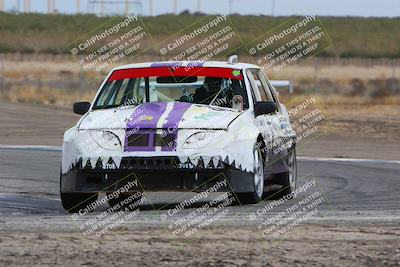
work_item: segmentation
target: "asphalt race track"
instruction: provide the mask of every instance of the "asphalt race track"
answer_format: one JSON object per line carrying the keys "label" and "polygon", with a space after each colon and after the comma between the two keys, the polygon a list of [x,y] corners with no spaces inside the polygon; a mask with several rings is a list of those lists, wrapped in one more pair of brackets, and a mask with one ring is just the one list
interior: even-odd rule
{"label": "asphalt race track", "polygon": [[[324,197],[324,201],[318,207],[318,214],[312,218],[313,221],[336,220],[340,221],[398,220],[400,216],[400,162],[390,161],[368,160],[326,159],[300,158],[298,163],[299,179],[299,187],[315,179],[319,191]],[[62,208],[58,195],[59,183],[59,170],[61,154],[59,148],[47,147],[9,147],[2,146],[0,150],[0,228],[7,229],[18,229],[47,227],[66,228],[77,227],[70,223],[71,219]],[[140,208],[141,212],[128,223],[132,225],[158,226],[162,223],[159,214],[175,205],[174,199],[188,193],[149,193],[149,198]],[[256,205],[234,206],[229,206],[229,213],[216,223],[245,225],[250,223],[249,217],[253,214],[267,205],[272,200],[268,199]],[[290,205],[289,201],[276,210],[272,210],[264,215],[277,213],[281,209]],[[193,208],[183,210],[182,214],[190,212]]]}

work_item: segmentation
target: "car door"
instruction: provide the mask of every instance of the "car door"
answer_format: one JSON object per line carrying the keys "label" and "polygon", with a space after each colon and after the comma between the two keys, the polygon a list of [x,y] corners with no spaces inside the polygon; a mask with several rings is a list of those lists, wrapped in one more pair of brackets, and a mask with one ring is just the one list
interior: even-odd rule
{"label": "car door", "polygon": [[253,106],[255,102],[264,101],[271,101],[277,103],[278,110],[274,113],[269,114],[261,115],[255,118],[256,125],[259,129],[263,136],[266,147],[267,163],[268,165],[272,165],[267,169],[271,170],[274,169],[274,162],[278,159],[279,155],[276,150],[276,147],[279,146],[280,140],[282,136],[280,124],[282,117],[279,104],[275,96],[268,86],[265,74],[259,69],[247,69],[246,72],[247,77],[249,80],[253,97]]}

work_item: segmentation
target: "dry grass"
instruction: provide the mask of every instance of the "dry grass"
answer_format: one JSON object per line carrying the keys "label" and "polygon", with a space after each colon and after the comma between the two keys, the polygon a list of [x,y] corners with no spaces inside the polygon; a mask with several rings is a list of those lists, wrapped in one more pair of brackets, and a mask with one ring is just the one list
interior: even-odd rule
{"label": "dry grass", "polygon": [[[333,65],[316,68],[308,63],[290,66],[277,73],[269,73],[270,79],[289,79],[293,81],[295,88],[296,95],[288,95],[282,90],[281,99],[289,108],[304,101],[305,96],[312,96],[309,94],[299,95],[313,87],[321,88],[317,90],[310,90],[311,94],[318,97],[318,104],[326,106],[339,105],[400,105],[400,96],[393,95],[393,91],[387,90],[387,80],[379,80],[374,83],[371,79],[386,79],[392,77],[393,71],[391,67],[380,66],[370,67]],[[30,61],[5,61],[5,75],[7,86],[3,98],[13,102],[65,105],[69,105],[77,100],[92,100],[100,81],[105,76],[93,72],[84,74],[82,84],[79,83],[80,65],[71,58],[71,61],[50,62]],[[155,58],[135,58],[135,62],[159,60]],[[358,88],[353,83],[354,79],[359,79]],[[400,80],[400,71],[396,71],[395,76]],[[85,89],[85,93],[81,94],[78,88],[78,83],[80,89]],[[314,86],[316,75],[319,82]],[[248,58],[241,58],[245,61],[252,61]]]}
{"label": "dry grass", "polygon": [[[272,79],[287,79],[289,76],[291,80],[304,81],[314,81],[316,77],[319,79],[328,79],[333,80],[337,82],[346,82],[353,79],[369,80],[370,79],[383,79],[392,78],[393,74],[393,67],[383,66],[365,67],[348,65],[348,66],[335,65],[331,66],[322,66],[300,65],[292,65],[294,66],[289,66],[278,72],[270,72],[266,74]],[[400,77],[400,70],[395,73],[395,77],[399,79]]]}
{"label": "dry grass", "polygon": [[93,97],[95,96],[95,92],[87,92],[82,94],[75,90],[65,91],[56,89],[48,88],[22,87],[24,88],[16,88],[8,91],[3,97],[5,99],[11,102],[18,103],[16,102],[23,103],[41,104],[48,105],[53,105],[68,106],[75,102],[80,101],[92,101]]}
{"label": "dry grass", "polygon": [[[393,71],[393,68],[389,66],[380,66],[366,67],[350,65],[341,65],[321,66],[309,64],[306,61],[305,64],[291,65],[277,72],[271,71],[266,71],[270,79],[290,79],[296,82],[307,81],[313,82],[317,76],[318,79],[328,79],[337,82],[341,82],[345,83],[353,79],[367,80],[374,79],[386,79],[394,77],[400,80],[400,69]],[[71,57],[70,61],[51,62],[37,61],[4,61],[5,78],[20,78],[34,73],[47,74],[70,73],[75,74],[79,74],[80,70],[80,64]],[[133,62],[126,63],[135,63],[149,61],[156,61],[160,58],[152,57],[136,57]],[[248,57],[241,57],[242,62],[252,62],[252,59]],[[109,66],[110,69],[118,65],[117,64]],[[96,75],[92,72],[91,76]]]}
{"label": "dry grass", "polygon": [[355,96],[331,95],[315,94],[311,94],[297,95],[281,95],[280,98],[281,101],[290,108],[298,105],[305,101],[308,98],[316,97],[317,105],[326,106],[346,106],[355,105],[360,106],[383,105],[400,105],[400,95],[387,96],[378,98],[365,97],[361,96]]}

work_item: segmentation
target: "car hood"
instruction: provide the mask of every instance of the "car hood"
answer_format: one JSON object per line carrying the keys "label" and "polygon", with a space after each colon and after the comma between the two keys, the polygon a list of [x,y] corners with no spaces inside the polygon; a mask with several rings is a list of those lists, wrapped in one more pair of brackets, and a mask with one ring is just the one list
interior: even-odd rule
{"label": "car hood", "polygon": [[169,128],[180,129],[227,129],[230,123],[243,113],[232,109],[213,106],[176,102],[164,103],[159,102],[155,103],[145,103],[138,106],[120,107],[111,109],[97,110],[91,111],[82,118],[79,125],[79,129],[84,130],[117,129],[150,129],[154,128],[163,129]]}

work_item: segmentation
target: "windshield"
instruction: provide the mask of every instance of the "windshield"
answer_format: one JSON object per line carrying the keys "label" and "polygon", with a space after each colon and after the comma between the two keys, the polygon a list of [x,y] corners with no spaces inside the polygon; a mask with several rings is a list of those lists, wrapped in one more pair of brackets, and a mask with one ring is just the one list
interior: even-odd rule
{"label": "windshield", "polygon": [[[247,99],[247,95],[243,79],[234,77],[229,77],[229,75],[220,75],[225,77],[213,77],[201,75],[195,77],[194,72],[184,72],[189,76],[173,76],[171,71],[167,72],[171,75],[153,76],[150,71],[143,77],[136,77],[142,72],[136,73],[134,68],[129,75],[113,74],[107,81],[102,88],[94,104],[94,109],[99,109],[110,108],[128,105],[138,105],[145,102],[185,102],[231,108],[242,110],[248,108]],[[149,70],[153,70],[155,68],[149,68]],[[212,75],[217,76],[218,73]]]}

